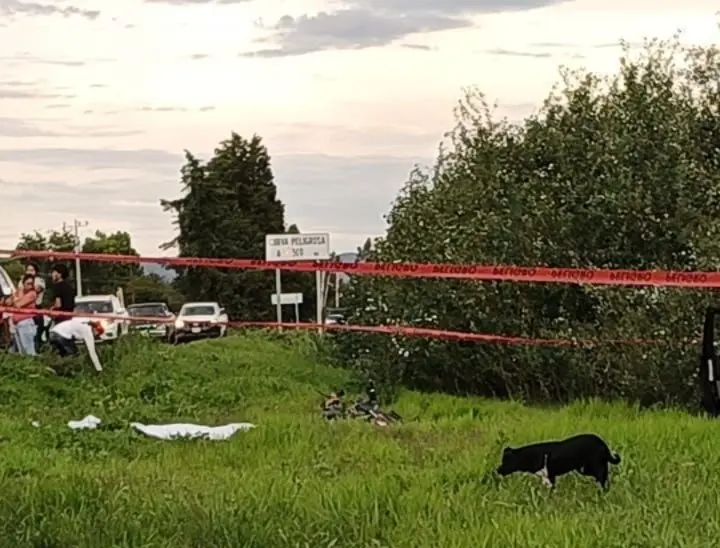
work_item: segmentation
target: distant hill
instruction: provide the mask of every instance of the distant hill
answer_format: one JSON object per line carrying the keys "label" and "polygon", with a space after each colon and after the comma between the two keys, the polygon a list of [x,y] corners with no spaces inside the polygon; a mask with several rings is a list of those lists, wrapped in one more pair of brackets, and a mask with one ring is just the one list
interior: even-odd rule
{"label": "distant hill", "polygon": [[161,265],[152,263],[141,263],[141,267],[146,275],[149,275],[153,274],[159,277],[168,283],[173,281],[176,277],[175,271],[167,269],[167,268]]}
{"label": "distant hill", "polygon": [[347,252],[343,253],[339,253],[337,256],[340,262],[351,263],[352,263],[356,262],[358,258],[358,254],[355,252]]}
{"label": "distant hill", "polygon": [[[177,276],[175,272],[161,265],[152,263],[141,263],[141,267],[146,275],[155,274],[167,282],[172,282]],[[355,252],[345,252],[337,255],[339,261],[346,263],[355,263],[358,259],[358,254]],[[340,277],[341,282],[345,282],[349,281],[349,277],[342,273]]]}

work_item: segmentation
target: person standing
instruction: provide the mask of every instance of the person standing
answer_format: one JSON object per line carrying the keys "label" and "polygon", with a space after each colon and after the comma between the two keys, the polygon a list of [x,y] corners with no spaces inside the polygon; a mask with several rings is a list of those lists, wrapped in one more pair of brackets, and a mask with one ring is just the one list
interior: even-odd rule
{"label": "person standing", "polygon": [[[62,264],[55,264],[51,272],[51,277],[53,284],[51,289],[52,293],[52,303],[50,311],[73,313],[75,305],[75,291],[71,285],[67,280],[69,276],[69,271],[66,265]],[[54,322],[56,325],[70,319],[71,315],[58,315],[53,317]]]}
{"label": "person standing", "polygon": [[[28,263],[26,266],[25,275],[30,275],[34,277],[35,283],[35,289],[37,296],[35,304],[37,309],[41,307],[46,287],[45,279],[39,274],[39,268],[37,264],[33,263]],[[40,314],[33,317],[36,328],[35,345],[36,350],[39,350],[42,344],[42,339],[45,328],[45,317]],[[23,283],[22,279],[18,287],[21,287]]]}
{"label": "person standing", "polygon": [[15,353],[32,356],[36,355],[35,339],[37,330],[35,322],[37,293],[36,289],[34,276],[27,274],[23,277],[21,286],[16,292],[10,304],[13,308],[22,309],[27,309],[28,312],[17,312],[12,314],[11,319],[14,326],[14,330],[12,338],[12,349]]}
{"label": "person standing", "polygon": [[22,288],[26,276],[31,276],[34,278],[35,290],[37,294],[36,304],[37,308],[41,305],[43,294],[46,288],[46,284],[44,278],[40,275],[38,266],[34,263],[27,263],[23,277],[18,285],[18,288]]}

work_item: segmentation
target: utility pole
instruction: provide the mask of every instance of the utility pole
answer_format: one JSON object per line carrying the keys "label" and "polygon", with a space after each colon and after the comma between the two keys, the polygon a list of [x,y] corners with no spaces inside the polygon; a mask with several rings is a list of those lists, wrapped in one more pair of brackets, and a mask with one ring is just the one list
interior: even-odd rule
{"label": "utility pole", "polygon": [[340,272],[335,272],[334,275],[334,300],[335,308],[340,308]]}
{"label": "utility pole", "polygon": [[[73,224],[73,232],[75,240],[74,252],[77,254],[81,252],[81,243],[79,235],[79,229],[89,226],[89,221],[81,221],[77,219],[74,219]],[[76,292],[77,296],[82,296],[82,282],[81,263],[80,258],[76,256],[75,261]],[[67,224],[63,222],[63,231],[67,231]]]}

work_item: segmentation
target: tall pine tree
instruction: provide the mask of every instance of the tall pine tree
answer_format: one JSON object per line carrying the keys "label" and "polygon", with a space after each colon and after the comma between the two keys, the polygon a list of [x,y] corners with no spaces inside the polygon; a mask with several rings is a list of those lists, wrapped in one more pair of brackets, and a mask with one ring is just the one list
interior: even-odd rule
{"label": "tall pine tree", "polygon": [[[220,143],[210,160],[205,164],[186,150],[186,163],[182,169],[183,197],[171,201],[165,200],[161,202],[165,210],[174,213],[179,235],[164,248],[178,247],[180,257],[199,256],[222,258],[264,258],[265,234],[284,232],[284,206],[278,199],[268,152],[257,134],[248,140],[232,132],[231,138]],[[177,288],[190,300],[215,300],[225,307],[231,318],[260,320],[273,318],[274,312],[270,305],[270,296],[274,289],[273,272],[228,270],[200,268],[177,268]]]}

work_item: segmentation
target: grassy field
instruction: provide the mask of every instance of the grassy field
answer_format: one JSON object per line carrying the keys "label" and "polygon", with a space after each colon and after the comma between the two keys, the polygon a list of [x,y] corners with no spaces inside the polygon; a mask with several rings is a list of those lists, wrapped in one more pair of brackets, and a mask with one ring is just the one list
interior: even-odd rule
{"label": "grassy field", "polygon": [[[255,335],[173,347],[134,342],[103,350],[108,372],[99,378],[89,370],[71,378],[53,375],[39,362],[0,356],[0,546],[15,547],[293,547],[587,547],[708,547],[720,537],[720,424],[674,412],[641,412],[626,406],[594,403],[544,411],[515,404],[405,393],[393,407],[407,419],[407,424],[386,430],[359,423],[328,424],[320,419],[318,390],[327,391],[348,381],[345,372],[319,365],[301,339],[280,343]],[[612,471],[610,493],[601,496],[590,479],[565,476],[552,496],[532,475],[498,479],[487,473],[497,466],[502,446],[595,431],[623,456],[623,463]],[[130,421],[215,423],[251,421],[259,427],[225,442],[153,440],[132,432]],[[106,421],[99,431],[72,432],[65,423],[91,413]]]}

